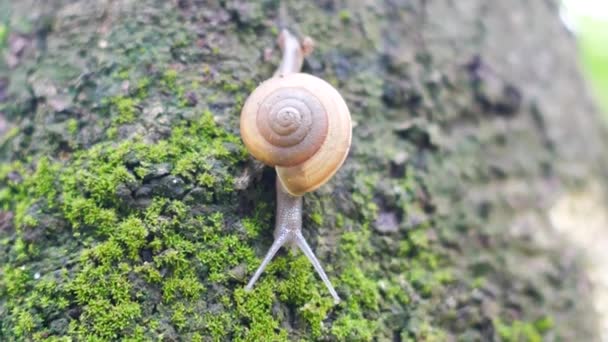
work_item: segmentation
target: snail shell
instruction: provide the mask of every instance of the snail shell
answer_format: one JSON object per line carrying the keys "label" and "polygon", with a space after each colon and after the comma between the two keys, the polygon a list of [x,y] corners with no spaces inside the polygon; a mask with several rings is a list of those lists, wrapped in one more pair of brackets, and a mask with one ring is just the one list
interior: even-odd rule
{"label": "snail shell", "polygon": [[240,130],[243,140],[250,153],[257,159],[268,165],[275,167],[281,184],[292,196],[300,196],[307,192],[313,191],[329,180],[342,165],[348,153],[351,142],[352,128],[349,110],[344,100],[335,88],[320,78],[305,73],[292,73],[274,77],[262,83],[248,98],[241,112]]}

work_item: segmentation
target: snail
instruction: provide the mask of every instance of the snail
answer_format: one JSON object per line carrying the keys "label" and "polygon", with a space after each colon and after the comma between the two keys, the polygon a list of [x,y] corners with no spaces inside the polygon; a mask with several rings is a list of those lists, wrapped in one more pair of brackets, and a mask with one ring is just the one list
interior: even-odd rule
{"label": "snail", "polygon": [[277,201],[274,241],[259,267],[244,289],[250,291],[266,267],[280,248],[285,245],[299,248],[307,256],[337,304],[340,299],[317,258],[302,234],[302,197],[305,193],[313,191],[327,182],[341,166],[346,158],[351,144],[352,127],[349,110],[344,100],[335,88],[325,81],[310,74],[300,73],[304,57],[312,52],[312,40],[307,37],[300,42],[286,29],[280,33],[278,42],[283,54],[281,63],[273,77],[259,85],[250,95],[243,106],[240,119],[240,128],[243,141],[246,147],[254,157],[267,165],[275,167],[277,175],[276,187]]}

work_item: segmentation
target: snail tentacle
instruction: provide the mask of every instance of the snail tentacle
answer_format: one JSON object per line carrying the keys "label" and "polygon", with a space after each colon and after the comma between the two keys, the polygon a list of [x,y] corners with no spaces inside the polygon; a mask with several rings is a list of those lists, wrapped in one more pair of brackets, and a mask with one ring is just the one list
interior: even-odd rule
{"label": "snail tentacle", "polygon": [[245,288],[246,291],[251,291],[254,285],[274,256],[278,251],[288,240],[287,234],[283,234],[283,235],[275,239],[273,243],[269,249],[261,264],[256,271],[248,283]]}
{"label": "snail tentacle", "polygon": [[301,232],[296,233],[295,242],[300,249],[307,257],[313,266],[327,288],[334,299],[335,304],[340,303],[340,299],[336,291],[332,285],[328,277],[314,253],[306,241]]}
{"label": "snail tentacle", "polygon": [[311,38],[306,36],[305,40],[306,44],[301,44],[296,37],[287,30],[282,30],[278,38],[278,43],[283,53],[282,59],[280,64],[276,71],[274,76],[278,76],[284,74],[297,72],[301,69],[305,55],[309,54],[313,48],[313,43]]}

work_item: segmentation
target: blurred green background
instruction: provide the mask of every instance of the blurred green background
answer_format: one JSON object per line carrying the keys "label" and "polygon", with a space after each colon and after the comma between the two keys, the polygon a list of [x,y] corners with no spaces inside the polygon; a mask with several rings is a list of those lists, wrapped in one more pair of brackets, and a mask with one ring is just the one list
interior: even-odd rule
{"label": "blurred green background", "polygon": [[596,98],[602,109],[605,114],[606,121],[608,122],[608,0],[564,0],[563,5],[562,16],[566,22],[578,37],[582,64],[587,77],[593,87]]}
{"label": "blurred green background", "polygon": [[595,89],[596,95],[608,120],[608,21],[586,20],[581,27],[579,44],[580,44],[583,63],[586,72]]}

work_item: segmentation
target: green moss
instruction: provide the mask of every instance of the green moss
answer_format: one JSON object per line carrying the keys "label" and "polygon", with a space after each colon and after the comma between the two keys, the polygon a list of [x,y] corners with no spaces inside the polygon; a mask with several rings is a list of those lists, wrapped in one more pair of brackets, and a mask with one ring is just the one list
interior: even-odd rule
{"label": "green moss", "polygon": [[106,135],[108,139],[115,139],[117,136],[118,132],[118,128],[116,127],[111,127],[106,131]]}
{"label": "green moss", "polygon": [[204,291],[204,289],[194,273],[181,271],[178,275],[163,279],[163,297],[165,301],[170,302],[177,298],[194,299],[199,297]]}
{"label": "green moss", "polygon": [[339,13],[339,17],[342,22],[346,23],[350,21],[351,19],[351,15],[350,11],[346,10],[341,10]]}
{"label": "green moss", "polygon": [[234,293],[234,297],[236,304],[236,311],[239,316],[250,322],[247,331],[242,331],[235,336],[235,340],[240,341],[258,341],[262,340],[283,341],[288,341],[287,332],[279,327],[279,323],[272,315],[272,306],[275,296],[274,294],[273,283],[266,278],[256,285],[253,291],[248,293],[241,288],[237,288]]}
{"label": "green moss", "polygon": [[402,332],[401,336],[401,340],[410,342],[421,341],[437,342],[446,341],[448,338],[446,334],[443,330],[439,329],[426,321],[423,321],[416,324],[407,331]]}
{"label": "green moss", "polygon": [[224,81],[222,89],[226,92],[230,93],[234,93],[238,91],[242,88],[242,85],[236,82],[226,81]]}
{"label": "green moss", "polygon": [[112,99],[111,102],[117,112],[117,115],[115,119],[115,123],[121,124],[130,123],[134,121],[136,117],[136,110],[137,100],[129,97],[123,96],[117,96]]}
{"label": "green moss", "polygon": [[158,269],[155,268],[153,264],[149,263],[144,263],[143,265],[139,265],[133,270],[138,273],[143,275],[144,279],[149,283],[154,284],[161,284],[163,280],[163,276],[161,274]]}
{"label": "green moss", "polygon": [[277,284],[277,294],[282,301],[291,302],[298,305],[302,305],[310,298],[313,293],[317,293],[317,291],[314,271],[311,273],[311,266],[307,259],[298,252],[296,259],[288,263],[287,258],[279,259],[272,266],[272,270],[276,272],[279,271],[287,273],[287,277],[282,281]]}
{"label": "green moss", "polygon": [[177,303],[176,305],[172,307],[172,311],[173,313],[171,319],[172,323],[179,329],[183,329],[186,325],[188,313],[188,311],[183,303]]}
{"label": "green moss", "polygon": [[250,218],[246,218],[242,220],[243,227],[244,227],[248,237],[256,237],[259,235],[260,229],[261,228],[259,224],[256,219]]}
{"label": "green moss", "polygon": [[66,195],[63,205],[63,212],[66,218],[71,224],[73,229],[77,230],[81,227],[90,227],[95,226],[101,232],[108,232],[117,224],[118,220],[116,212],[110,209],[105,209],[99,206],[93,199],[77,196],[78,197],[73,197]]}
{"label": "green moss", "polygon": [[197,332],[196,332],[192,334],[191,339],[192,342],[203,342],[203,338],[201,334]]}
{"label": "green moss", "polygon": [[[210,112],[205,112],[198,121],[178,125],[169,139],[150,145],[135,140],[114,144],[99,144],[86,151],[77,152],[67,166],[43,158],[38,162],[34,171],[30,173],[19,164],[2,168],[0,175],[0,181],[5,182],[10,173],[18,170],[25,176],[25,180],[11,188],[2,197],[2,205],[8,208],[20,207],[20,221],[23,226],[37,226],[37,220],[27,215],[28,207],[38,198],[43,198],[53,205],[53,210],[70,224],[71,233],[84,241],[99,241],[81,251],[73,275],[64,281],[62,298],[73,298],[73,305],[78,305],[83,312],[79,317],[70,321],[68,334],[79,339],[114,339],[120,336],[135,336],[135,331],[141,328],[142,311],[138,288],[130,278],[140,273],[143,279],[151,284],[162,284],[162,301],[178,306],[198,298],[206,291],[200,276],[201,268],[191,267],[199,257],[211,249],[215,252],[204,263],[211,271],[208,279],[222,279],[228,268],[246,261],[253,262],[253,251],[242,244],[236,235],[222,236],[224,221],[220,213],[201,219],[190,219],[188,206],[181,202],[157,197],[145,211],[124,207],[115,190],[121,185],[142,182],[125,164],[126,156],[135,153],[143,166],[161,162],[184,165],[183,156],[196,154],[202,161],[211,158],[221,162],[212,169],[202,163],[199,168],[190,171],[193,177],[204,170],[227,179],[231,169],[246,155],[239,139],[228,134],[216,125]],[[8,267],[0,284],[0,295],[16,298],[25,293],[32,279],[30,273],[20,268]],[[13,335],[24,336],[34,332],[38,325],[32,326],[29,312],[14,313]],[[29,246],[17,243],[11,246],[23,260],[31,255]],[[153,262],[142,262],[141,252],[147,250],[153,253]],[[186,323],[176,315],[174,323],[180,327]],[[228,151],[224,143],[238,146],[236,150]],[[39,302],[48,305],[47,297],[38,297]],[[19,306],[14,299],[10,305]],[[179,171],[184,177],[187,171]]]}
{"label": "green moss", "polygon": [[110,339],[115,339],[123,334],[125,329],[129,327],[140,318],[141,314],[140,304],[133,299],[132,292],[133,288],[128,279],[128,275],[131,271],[131,267],[127,264],[122,262],[116,266],[115,260],[109,259],[99,259],[93,250],[89,253],[84,252],[82,261],[83,265],[82,269],[68,285],[68,291],[74,295],[77,303],[81,304],[83,311],[79,318],[70,323],[70,332],[81,339],[95,338]]}
{"label": "green moss", "polygon": [[0,24],[0,51],[4,49],[6,47],[6,43],[8,35],[9,30],[7,26],[3,24]]}
{"label": "green moss", "polygon": [[134,217],[129,217],[118,225],[116,232],[112,234],[112,238],[115,239],[124,245],[124,248],[130,258],[136,260],[139,258],[139,252],[145,245],[148,232],[142,221],[138,218]]}
{"label": "green moss", "polygon": [[162,79],[163,85],[170,90],[174,91],[176,90],[178,74],[176,70],[172,69],[169,69],[164,72]]}
{"label": "green moss", "polygon": [[374,332],[377,328],[377,323],[363,318],[359,318],[348,315],[343,315],[336,320],[332,326],[331,331],[332,335],[335,336],[338,340],[345,341],[371,341],[374,336]]}
{"label": "green moss", "polygon": [[210,337],[214,341],[220,341],[226,337],[227,333],[230,329],[231,319],[230,315],[226,313],[221,313],[219,314],[205,314],[204,318],[205,334]]}
{"label": "green moss", "polygon": [[33,216],[29,215],[25,215],[24,217],[23,215],[23,220],[19,221],[22,223],[18,226],[23,227],[35,227],[38,223],[38,221]]}
{"label": "green moss", "polygon": [[10,265],[3,269],[3,276],[1,281],[0,279],[0,294],[4,295],[13,296],[19,296],[25,293],[27,286],[27,284],[31,277],[29,273],[25,271],[25,268],[11,268]]}
{"label": "green moss", "polygon": [[70,332],[82,339],[100,339],[104,340],[111,339],[116,339],[126,328],[132,324],[131,322],[137,319],[141,316],[141,311],[140,306],[136,303],[131,301],[127,301],[114,304],[107,300],[103,299],[96,299],[88,302],[79,320],[81,324],[71,324],[70,328]]}
{"label": "green moss", "polygon": [[148,77],[144,77],[137,82],[136,90],[136,94],[135,95],[138,100],[142,100],[148,97],[148,92],[151,82],[149,78]]}
{"label": "green moss", "polygon": [[[202,238],[206,240],[209,247],[196,255],[198,259],[209,271],[209,279],[214,282],[222,282],[227,280],[229,269],[243,262],[250,264],[255,260],[253,251],[246,246],[240,243],[240,238],[236,235],[225,235],[220,238],[222,225],[204,227]],[[219,223],[220,218],[216,218]]]}
{"label": "green moss", "polygon": [[216,180],[214,176],[209,173],[201,173],[197,178],[197,183],[202,186],[210,188],[213,187],[216,182]]}
{"label": "green moss", "polygon": [[192,180],[199,169],[207,168],[208,167],[203,157],[203,154],[199,153],[196,151],[192,151],[180,157],[177,161],[174,169],[173,170],[173,174],[180,176],[189,180]]}
{"label": "green moss", "polygon": [[323,224],[323,214],[318,212],[315,212],[310,215],[310,217],[313,223],[318,226],[322,226]]}
{"label": "green moss", "polygon": [[128,69],[124,69],[120,71],[116,74],[116,77],[121,80],[128,80],[130,77],[130,70]]}
{"label": "green moss", "polygon": [[185,96],[186,92],[184,85],[180,84],[178,78],[178,74],[177,70],[171,69],[167,69],[164,73],[161,80],[163,87],[176,96],[177,101],[177,105],[182,108],[188,106],[188,101]]}
{"label": "green moss", "polygon": [[549,316],[545,316],[540,318],[534,322],[534,325],[536,329],[539,333],[544,334],[549,331],[554,327],[554,323],[553,318]]}
{"label": "green moss", "polygon": [[67,128],[69,133],[73,135],[75,135],[78,131],[78,120],[77,120],[73,118],[67,121]]}
{"label": "green moss", "polygon": [[505,341],[512,342],[524,341],[537,342],[543,341],[543,335],[546,331],[545,328],[549,330],[552,325],[545,325],[544,319],[541,319],[540,327],[544,330],[539,330],[536,323],[524,322],[516,320],[509,324],[506,324],[497,318],[494,322],[494,326],[500,338]]}
{"label": "green moss", "polygon": [[353,311],[361,314],[365,311],[369,310],[374,311],[378,311],[379,301],[380,297],[377,282],[374,281],[366,276],[359,267],[357,267],[353,264],[352,266],[343,271],[340,277],[341,283],[342,283],[353,289],[353,291],[350,295],[351,298],[356,298],[356,301],[349,302],[348,304],[353,306]]}
{"label": "green moss", "polygon": [[31,187],[31,195],[34,197],[45,197],[50,202],[56,197],[56,186],[55,181],[56,173],[59,169],[59,164],[51,164],[48,158],[42,157],[38,162],[35,173],[33,176],[31,184],[28,184],[28,187]]}
{"label": "green moss", "polygon": [[310,326],[311,336],[316,339],[322,337],[324,333],[327,333],[327,328],[323,323],[327,318],[334,306],[333,301],[327,297],[319,296],[315,296],[306,301],[306,303],[300,306],[300,313]]}
{"label": "green moss", "polygon": [[[3,168],[0,173],[0,184],[5,183],[9,186],[0,192],[0,206],[15,213],[15,223],[19,231],[25,227],[35,227],[38,223],[35,216],[40,213],[30,211],[30,208],[38,201],[43,201],[46,206],[52,207],[54,203],[53,201],[57,193],[55,183],[55,174],[59,168],[58,164],[52,163],[47,157],[41,157],[36,166],[34,173],[24,167],[24,165],[18,162]],[[22,182],[14,182],[7,179],[11,173],[20,174],[26,174],[30,173],[30,177],[26,177]]]}
{"label": "green moss", "polygon": [[30,312],[23,310],[18,309],[13,315],[17,317],[17,320],[14,328],[13,329],[15,336],[20,337],[24,337],[28,335],[35,327],[34,318]]}

